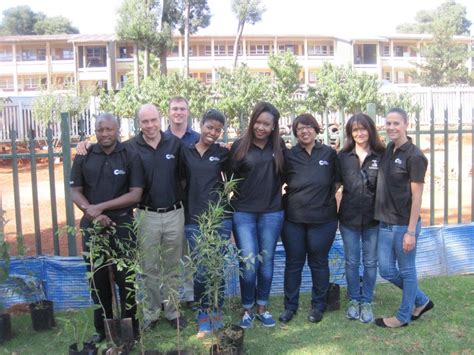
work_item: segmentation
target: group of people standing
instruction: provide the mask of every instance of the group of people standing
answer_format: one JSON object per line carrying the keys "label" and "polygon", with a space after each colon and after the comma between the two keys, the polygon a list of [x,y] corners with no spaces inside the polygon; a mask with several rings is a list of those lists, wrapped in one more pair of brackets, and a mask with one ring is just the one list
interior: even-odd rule
{"label": "group of people standing", "polygon": [[[307,259],[312,278],[312,295],[308,318],[310,322],[320,322],[326,309],[329,283],[328,255],[339,225],[344,244],[349,302],[346,317],[367,323],[374,322],[372,303],[378,264],[381,276],[403,290],[402,302],[395,317],[375,319],[375,325],[394,328],[406,325],[433,307],[433,302],[418,288],[415,264],[416,242],[420,232],[421,199],[427,160],[407,135],[408,117],[402,109],[391,109],[386,118],[386,131],[391,141],[385,149],[371,117],[361,113],[354,115],[346,124],[346,141],[340,153],[318,141],[319,124],[311,114],[298,115],[291,125],[298,144],[288,150],[280,135],[278,110],[269,102],[260,102],[255,105],[246,131],[228,149],[217,142],[225,126],[225,116],[213,108],[203,115],[200,135],[187,127],[188,103],[182,96],[170,99],[170,128],[165,133],[161,129],[161,116],[153,104],[142,105],[137,115],[141,133],[123,144],[118,141],[118,122],[113,116],[104,113],[96,121],[97,144],[85,150],[85,145],[80,146],[72,169],[71,180],[74,202],[85,212],[80,227],[85,228],[95,220],[107,228],[120,223],[122,218],[132,219],[132,209],[138,206],[138,246],[142,251],[145,327],[150,328],[156,324],[164,300],[168,300],[170,289],[178,286],[182,279],[177,270],[187,241],[192,252],[200,232],[197,220],[222,187],[224,176],[233,176],[237,181],[229,212],[221,222],[220,236],[229,240],[232,232],[241,257],[240,280],[242,310],[241,327],[251,328],[255,319],[268,328],[276,324],[268,306],[273,274],[274,253],[280,235],[286,252],[284,283],[284,310],[278,319],[287,324],[297,314],[302,270]],[[222,326],[222,313],[211,309],[204,296],[202,276],[198,271],[194,277],[194,296],[198,309],[198,332],[204,334]],[[174,327],[185,327],[186,322],[173,303],[164,301],[164,315]],[[103,339],[102,310],[97,310],[95,316],[97,340]],[[133,301],[130,296],[123,298],[123,307],[133,318],[135,309],[125,306]],[[92,292],[94,300],[109,297],[107,291],[99,289]],[[339,212],[337,208],[336,192],[342,184],[343,188]],[[359,273],[361,249],[364,268],[362,282]],[[119,288],[126,286],[121,277],[115,277]],[[95,284],[107,283],[103,274]],[[159,279],[163,272],[167,275],[166,283]],[[103,301],[108,316],[108,301]],[[116,238],[121,238],[117,227]]]}

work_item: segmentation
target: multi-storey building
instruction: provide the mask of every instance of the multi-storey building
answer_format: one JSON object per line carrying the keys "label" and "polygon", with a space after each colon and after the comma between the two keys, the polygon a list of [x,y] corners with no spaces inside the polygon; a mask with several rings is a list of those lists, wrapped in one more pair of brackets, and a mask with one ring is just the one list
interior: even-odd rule
{"label": "multi-storey building", "polygon": [[[86,85],[90,84],[102,87],[118,89],[134,74],[137,63],[135,56],[136,51],[132,43],[117,40],[116,35],[44,35],[40,36],[0,36],[0,96],[33,96],[38,93],[41,86],[50,85],[59,90],[75,84]],[[252,71],[267,75],[271,75],[267,62],[269,54],[289,51],[293,53],[302,67],[301,78],[302,83],[311,84],[315,82],[315,75],[325,61],[340,65],[350,65],[357,70],[375,74],[383,81],[398,85],[406,84],[411,85],[416,84],[410,74],[417,69],[416,64],[424,63],[423,52],[424,47],[431,39],[430,35],[401,34],[392,36],[359,38],[346,38],[312,35],[244,35],[238,49],[239,55],[238,62],[246,64]],[[190,75],[208,83],[218,80],[218,68],[232,68],[234,36],[204,35],[193,35],[190,40],[189,55]],[[184,39],[180,36],[175,36],[175,45],[168,58],[168,70],[173,71],[183,71],[185,63],[184,56]],[[456,35],[455,40],[469,47],[473,46],[473,37]],[[474,58],[465,62],[469,72],[474,68]]]}

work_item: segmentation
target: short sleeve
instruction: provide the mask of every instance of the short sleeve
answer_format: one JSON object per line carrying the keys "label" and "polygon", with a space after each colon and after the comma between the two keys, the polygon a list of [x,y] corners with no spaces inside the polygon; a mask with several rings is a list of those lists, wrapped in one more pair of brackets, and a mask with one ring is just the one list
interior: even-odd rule
{"label": "short sleeve", "polygon": [[69,183],[70,187],[83,187],[84,185],[84,178],[82,172],[82,166],[86,156],[82,155],[76,155],[76,156],[73,162],[72,169],[71,167],[70,179]]}
{"label": "short sleeve", "polygon": [[425,174],[426,172],[428,163],[426,158],[422,155],[414,155],[409,158],[407,162],[407,168],[409,176],[410,181],[413,182],[424,183]]}

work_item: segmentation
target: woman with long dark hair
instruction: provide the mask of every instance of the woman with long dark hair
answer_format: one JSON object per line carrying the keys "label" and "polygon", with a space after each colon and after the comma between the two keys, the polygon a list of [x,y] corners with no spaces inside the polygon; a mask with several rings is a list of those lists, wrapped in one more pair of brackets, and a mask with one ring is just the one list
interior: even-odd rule
{"label": "woman with long dark hair", "polygon": [[[377,246],[378,222],[374,218],[375,196],[379,166],[384,149],[373,120],[367,114],[359,113],[352,116],[348,121],[345,128],[346,134],[345,144],[339,155],[341,174],[341,180],[343,187],[342,199],[339,210],[339,229],[344,243],[345,259],[345,272],[348,290],[349,300],[346,317],[351,320],[359,319],[362,323],[369,323],[373,321],[372,303],[377,273]],[[361,288],[359,272],[361,249],[362,253],[364,269]]]}
{"label": "woman with long dark hair", "polygon": [[379,318],[375,320],[377,326],[388,328],[396,328],[408,325],[409,321],[419,319],[421,315],[434,307],[433,302],[418,288],[416,266],[415,262],[417,241],[421,230],[421,222],[420,215],[425,175],[428,163],[426,157],[407,135],[408,119],[407,113],[401,108],[392,108],[388,113],[385,120],[386,132],[391,141],[388,145],[380,164],[376,194],[375,211],[375,218],[379,221],[378,250],[379,270],[381,276],[402,290],[402,301],[395,317]]}
{"label": "woman with long dark hair", "polygon": [[[255,106],[251,115],[249,125],[242,138],[236,141],[232,146],[230,154],[231,166],[234,178],[241,179],[238,183],[232,204],[234,209],[233,222],[233,229],[237,245],[244,260],[241,264],[241,273],[240,280],[242,305],[244,312],[240,325],[244,328],[250,328],[255,317],[266,327],[273,327],[275,322],[267,307],[273,276],[273,265],[275,248],[281,231],[284,215],[281,198],[284,141],[279,137],[279,112],[273,105],[267,102],[259,102]],[[255,303],[257,307],[255,316],[252,309]]]}
{"label": "woman with long dark hair", "polygon": [[319,143],[316,139],[320,129],[316,119],[310,114],[302,114],[295,118],[292,126],[293,132],[299,143],[285,153],[284,175],[287,185],[284,197],[285,213],[285,220],[282,235],[282,240],[285,248],[286,256],[284,280],[284,303],[285,309],[279,318],[280,322],[288,323],[298,311],[302,269],[307,258],[312,278],[312,286],[311,307],[308,314],[308,321],[315,323],[321,321],[327,306],[327,294],[329,286],[329,275],[328,254],[334,240],[337,227],[337,209],[335,195],[338,172],[337,152],[330,147]]}

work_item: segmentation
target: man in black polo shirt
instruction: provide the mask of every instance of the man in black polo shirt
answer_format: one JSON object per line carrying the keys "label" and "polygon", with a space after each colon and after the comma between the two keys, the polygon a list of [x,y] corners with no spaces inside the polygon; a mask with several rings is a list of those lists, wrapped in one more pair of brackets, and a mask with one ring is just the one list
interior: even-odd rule
{"label": "man in black polo shirt", "polygon": [[[96,231],[104,238],[109,238],[109,247],[117,252],[119,257],[126,257],[120,253],[119,244],[134,248],[135,244],[135,236],[128,226],[133,225],[132,211],[135,205],[140,201],[144,184],[143,168],[141,162],[134,153],[127,150],[123,144],[118,141],[119,128],[117,118],[107,113],[99,116],[96,122],[96,135],[98,144],[92,146],[86,155],[77,155],[72,168],[70,181],[73,201],[84,213],[80,226],[83,232],[83,249],[88,252],[91,229],[95,221],[102,229]],[[94,311],[94,323],[97,333],[91,340],[98,343],[105,338],[104,319],[103,309],[107,318],[113,318],[111,287],[107,268],[101,268],[94,271],[91,289],[91,293],[94,303],[103,305]],[[115,280],[119,288],[120,297],[123,301],[121,305],[122,318],[132,317],[135,330],[137,330],[135,298],[132,285],[126,282],[127,271],[119,271],[114,267]],[[91,271],[89,259],[85,257],[88,271]]]}
{"label": "man in black polo shirt", "polygon": [[[138,217],[140,222],[139,239],[142,261],[144,289],[144,310],[145,328],[153,327],[158,319],[162,301],[164,302],[164,310],[165,316],[174,327],[184,327],[187,323],[180,316],[176,306],[179,299],[175,300],[172,291],[177,289],[180,280],[179,271],[183,245],[184,233],[184,213],[181,200],[182,193],[180,184],[181,180],[179,172],[179,159],[183,143],[176,136],[169,134],[164,134],[161,130],[161,118],[155,105],[145,104],[138,110],[138,121],[141,132],[125,143],[136,151],[142,160],[145,171],[145,192],[139,207]],[[159,276],[166,276],[164,280]]]}

